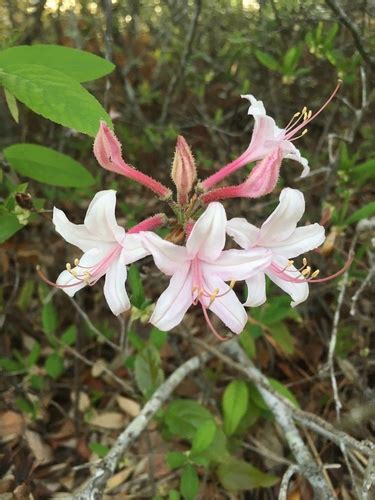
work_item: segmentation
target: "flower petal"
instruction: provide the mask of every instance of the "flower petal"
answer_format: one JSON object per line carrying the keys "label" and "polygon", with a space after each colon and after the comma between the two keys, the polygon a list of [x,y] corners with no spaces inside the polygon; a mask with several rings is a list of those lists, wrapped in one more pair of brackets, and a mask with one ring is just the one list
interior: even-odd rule
{"label": "flower petal", "polygon": [[169,276],[172,275],[182,268],[180,267],[189,260],[190,260],[187,254],[186,248],[182,246],[176,245],[159,237],[159,236],[151,232],[141,232],[140,235],[144,246],[147,251],[152,254],[156,266],[165,274]]}
{"label": "flower petal", "polygon": [[[73,297],[75,293],[83,288],[87,285],[84,279],[84,273],[86,269],[99,263],[103,256],[102,250],[96,248],[92,249],[92,248],[83,254],[79,262],[79,266],[72,268],[71,272],[65,270],[61,272],[56,281],[56,283],[65,293],[71,297]],[[73,277],[73,273],[77,273],[77,277]]]}
{"label": "flower petal", "polygon": [[224,250],[218,259],[211,263],[202,263],[202,268],[205,275],[215,275],[225,281],[236,281],[248,279],[257,272],[266,268],[271,263],[272,257],[272,252],[264,248],[255,248],[257,249],[245,250],[238,250],[234,249],[225,251]]}
{"label": "flower petal", "polygon": [[246,281],[248,294],[246,302],[242,305],[249,307],[257,307],[265,303],[266,299],[266,293],[265,272],[259,272]]}
{"label": "flower petal", "polygon": [[98,240],[110,242],[114,242],[115,241],[121,244],[125,235],[125,230],[117,224],[115,215],[116,197],[116,191],[112,190],[105,190],[97,193],[91,202],[87,211],[84,223],[89,232],[96,236]]}
{"label": "flower petal", "polygon": [[113,262],[107,270],[104,286],[104,294],[107,302],[113,314],[117,316],[130,308],[130,302],[125,287],[127,272],[125,261],[125,250],[122,250],[121,254]]}
{"label": "flower petal", "polygon": [[150,322],[162,331],[168,331],[173,328],[181,322],[186,312],[193,302],[192,283],[192,277],[190,271],[190,264],[188,265],[183,265],[171,278],[169,286],[162,294],[158,300],[154,311],[150,319]]}
{"label": "flower petal", "polygon": [[275,246],[280,242],[287,240],[295,230],[298,222],[301,218],[305,209],[305,204],[304,197],[301,191],[289,188],[285,188],[281,192],[279,199],[279,204],[272,214],[268,218],[261,227],[260,234],[257,244],[259,246],[266,246],[264,247]]}
{"label": "flower petal", "polygon": [[124,254],[124,260],[126,264],[130,264],[139,260],[150,254],[143,244],[141,236],[138,234],[131,234],[127,233],[123,242]]}
{"label": "flower petal", "polygon": [[253,116],[266,115],[266,111],[264,106],[263,101],[259,100],[256,99],[253,95],[249,94],[245,95],[241,95],[241,97],[250,101],[250,105],[248,110],[248,114]]}
{"label": "flower petal", "polygon": [[260,229],[255,226],[251,224],[244,218],[233,218],[227,222],[226,227],[226,231],[229,236],[231,236],[238,245],[245,249],[248,249],[255,246],[260,233]]}
{"label": "flower petal", "polygon": [[300,152],[294,145],[291,141],[284,141],[281,146],[283,150],[285,160],[286,159],[290,159],[300,163],[302,165],[303,169],[301,176],[302,178],[307,176],[310,172],[310,168],[308,164],[308,160],[302,156]]}
{"label": "flower petal", "polygon": [[[237,334],[242,332],[247,322],[248,318],[247,314],[244,308],[234,292],[223,280],[218,277],[205,275],[204,278],[206,290],[213,291],[218,288],[220,297],[216,297],[213,301],[211,305],[207,304],[207,305],[212,312],[216,314],[231,331]],[[207,298],[206,302],[210,300]]]}
{"label": "flower petal", "polygon": [[54,206],[53,213],[53,221],[56,231],[69,243],[79,248],[85,252],[95,247],[99,247],[104,249],[108,248],[108,244],[98,241],[97,237],[88,231],[88,230],[83,224],[77,225],[69,221],[64,212]]}
{"label": "flower petal", "polygon": [[293,258],[318,247],[325,241],[325,228],[317,223],[310,225],[299,227],[291,234],[287,240],[279,242],[268,246],[273,250],[275,254],[289,258]]}
{"label": "flower petal", "polygon": [[[291,306],[293,307],[306,300],[309,294],[309,287],[307,281],[302,281],[301,283],[297,283],[291,282],[281,278],[271,271],[267,270],[266,273],[272,281],[284,291],[290,295],[292,299]],[[288,266],[289,267],[283,271],[292,278],[298,278],[302,276],[294,266]],[[287,264],[287,259],[277,259],[277,265],[283,269]]]}
{"label": "flower petal", "polygon": [[217,202],[214,202],[209,204],[206,210],[199,218],[195,224],[187,240],[186,247],[188,253],[191,258],[197,256],[201,259],[211,261],[209,260],[214,260],[219,256],[223,249],[225,244],[225,240],[226,214],[223,205]]}

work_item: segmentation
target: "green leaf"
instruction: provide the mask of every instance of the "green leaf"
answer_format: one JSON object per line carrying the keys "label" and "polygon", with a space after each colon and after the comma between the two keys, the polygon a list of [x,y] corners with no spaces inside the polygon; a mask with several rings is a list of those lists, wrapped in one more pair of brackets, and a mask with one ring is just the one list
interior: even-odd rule
{"label": "green leaf", "polygon": [[162,331],[155,327],[151,330],[150,337],[150,342],[159,350],[166,344],[167,338],[167,332]]}
{"label": "green leaf", "polygon": [[138,267],[134,264],[131,264],[128,269],[127,281],[130,287],[132,292],[130,298],[132,306],[133,305],[139,309],[141,309],[144,304],[145,300],[144,290],[143,286]]}
{"label": "green leaf", "polygon": [[84,82],[94,80],[103,76],[113,71],[115,67],[112,63],[102,58],[88,52],[63,46],[42,44],[36,44],[31,46],[21,45],[5,49],[0,52],[0,68],[5,69],[16,64],[33,64],[43,66],[60,71],[79,82]]}
{"label": "green leaf", "polygon": [[73,344],[75,344],[77,336],[77,329],[75,325],[72,325],[66,329],[63,334],[61,338],[62,345],[63,344],[69,346]]}
{"label": "green leaf", "polygon": [[301,48],[299,47],[293,47],[289,48],[284,57],[283,62],[283,72],[287,74],[292,74],[301,56]]}
{"label": "green leaf", "polygon": [[43,306],[42,311],[42,321],[43,331],[48,335],[54,334],[57,328],[58,324],[58,317],[57,312],[52,302],[48,302]]}
{"label": "green leaf", "polygon": [[29,355],[26,357],[25,364],[28,368],[30,368],[35,365],[39,358],[41,353],[41,346],[38,342],[34,342],[33,346]]}
{"label": "green leaf", "polygon": [[247,386],[245,382],[241,380],[233,380],[226,388],[223,397],[222,403],[224,415],[224,431],[229,436],[233,434],[236,430],[242,417],[245,415],[247,409],[249,396]]}
{"label": "green leaf", "polygon": [[168,500],[180,500],[180,495],[178,491],[176,490],[171,490],[168,495]]}
{"label": "green leaf", "polygon": [[109,452],[109,448],[106,446],[100,443],[94,443],[89,443],[89,449],[94,453],[100,458],[104,458],[107,454]]}
{"label": "green leaf", "polygon": [[192,465],[188,464],[184,468],[182,472],[180,487],[181,494],[185,500],[195,500],[198,494],[199,488],[199,480],[196,471]]}
{"label": "green leaf", "polygon": [[213,420],[207,420],[198,428],[192,442],[192,446],[191,453],[195,454],[199,454],[206,450],[212,443],[216,433],[217,428]]}
{"label": "green leaf", "polygon": [[5,97],[8,108],[12,116],[16,123],[19,123],[19,112],[17,102],[14,96],[6,89],[4,89]]}
{"label": "green leaf", "polygon": [[4,156],[14,170],[23,175],[43,183],[56,186],[67,187],[84,187],[92,185],[95,181],[92,175],[79,163],[68,156],[44,146],[32,144],[16,144],[4,149]]}
{"label": "green leaf", "polygon": [[63,360],[57,353],[53,353],[47,357],[46,361],[44,366],[46,371],[49,376],[56,380],[57,379],[63,374],[64,370],[64,365]]}
{"label": "green leaf", "polygon": [[100,120],[104,120],[111,126],[111,119],[96,99],[75,80],[58,71],[41,66],[29,64],[23,65],[10,65],[5,72],[0,69],[0,83],[20,101],[35,112],[50,120],[62,125],[87,134],[94,137],[98,131]]}
{"label": "green leaf", "polygon": [[22,371],[24,368],[24,364],[19,361],[13,359],[5,358],[0,358],[0,369],[2,369],[8,372],[13,372]]}
{"label": "green leaf", "polygon": [[300,407],[300,406],[297,399],[296,398],[293,394],[287,387],[277,380],[272,378],[268,378],[268,380],[273,389],[278,392],[284,397],[290,400],[291,403],[298,408]]}
{"label": "green leaf", "polygon": [[375,201],[367,204],[356,211],[347,219],[346,224],[351,224],[356,223],[363,219],[367,218],[375,214]]}
{"label": "green leaf", "polygon": [[169,467],[172,469],[180,468],[181,467],[187,463],[188,459],[186,455],[180,452],[168,452],[166,456],[166,461]]}
{"label": "green leaf", "polygon": [[224,488],[230,491],[243,491],[263,487],[271,487],[279,481],[278,477],[264,473],[245,461],[234,459],[228,463],[222,464],[217,468],[217,474],[220,481]]}
{"label": "green leaf", "polygon": [[371,159],[367,161],[354,167],[351,172],[351,176],[353,180],[356,184],[361,185],[366,182],[366,181],[375,177],[375,159]]}
{"label": "green leaf", "polygon": [[148,399],[164,380],[164,374],[162,369],[158,350],[152,345],[148,345],[137,354],[135,361],[135,379],[138,387],[145,396]]}
{"label": "green leaf", "polygon": [[164,420],[170,431],[170,432],[190,441],[193,440],[194,437],[198,428],[203,425],[205,421],[214,419],[210,412],[196,401],[180,399],[171,402],[165,412]]}
{"label": "green leaf", "polygon": [[6,214],[4,215],[0,215],[0,244],[4,242],[12,236],[24,226],[19,223],[17,217],[12,214]]}
{"label": "green leaf", "polygon": [[[231,456],[227,448],[227,441],[228,441],[226,436],[221,428],[217,428],[213,441],[205,451],[201,452],[201,455],[199,455],[199,459],[205,458],[208,462],[216,464],[225,463],[231,460]],[[193,456],[190,458],[195,461],[197,457]]]}
{"label": "green leaf", "polygon": [[260,50],[255,50],[255,55],[259,62],[269,69],[275,71],[280,71],[281,68],[279,63],[278,62],[274,57],[267,53]]}
{"label": "green leaf", "polygon": [[291,354],[294,352],[294,339],[290,333],[288,328],[285,323],[276,323],[278,324],[273,324],[268,327],[268,330],[270,334],[276,341],[286,354]]}

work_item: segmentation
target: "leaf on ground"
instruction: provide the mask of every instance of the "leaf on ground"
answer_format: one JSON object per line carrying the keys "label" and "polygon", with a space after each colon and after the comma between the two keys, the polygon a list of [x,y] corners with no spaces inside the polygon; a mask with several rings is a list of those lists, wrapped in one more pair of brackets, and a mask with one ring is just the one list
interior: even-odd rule
{"label": "leaf on ground", "polygon": [[116,399],[118,405],[124,412],[133,417],[135,417],[139,414],[141,406],[135,401],[131,399],[118,395]]}
{"label": "leaf on ground", "polygon": [[123,414],[115,412],[103,412],[105,413],[98,414],[91,418],[90,417],[89,423],[90,425],[100,427],[106,429],[120,429],[124,428],[126,422],[126,418]]}
{"label": "leaf on ground", "polygon": [[11,411],[6,411],[1,413],[0,414],[0,438],[8,438],[14,435],[19,435],[23,434],[25,423],[25,419],[21,414]]}

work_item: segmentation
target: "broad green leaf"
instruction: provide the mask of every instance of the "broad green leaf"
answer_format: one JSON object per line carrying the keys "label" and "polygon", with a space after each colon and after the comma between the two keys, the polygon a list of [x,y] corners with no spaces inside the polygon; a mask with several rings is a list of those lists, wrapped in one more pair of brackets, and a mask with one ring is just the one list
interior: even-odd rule
{"label": "broad green leaf", "polygon": [[162,331],[155,327],[151,330],[150,337],[150,342],[159,350],[166,344],[167,340],[167,332]]}
{"label": "broad green leaf", "polygon": [[294,339],[290,333],[288,328],[285,323],[279,323],[270,325],[267,330],[269,333],[276,341],[286,354],[291,354],[294,352]]}
{"label": "broad green leaf", "polygon": [[32,347],[31,351],[25,360],[25,367],[26,365],[29,369],[30,368],[35,365],[39,358],[41,353],[41,345],[37,342],[35,342]]}
{"label": "broad green leaf", "polygon": [[269,69],[275,71],[280,71],[280,65],[276,59],[274,57],[267,53],[260,50],[255,50],[255,55],[259,62]]}
{"label": "broad green leaf", "polygon": [[104,120],[111,126],[111,119],[96,99],[75,80],[61,72],[38,65],[26,64],[22,65],[9,65],[6,70],[0,70],[0,83],[20,101],[35,112],[50,120],[94,137],[98,131],[100,120]]}
{"label": "broad green leaf", "polygon": [[68,156],[44,146],[32,144],[16,144],[4,149],[4,155],[11,166],[15,170],[20,174],[46,184],[64,187],[84,187],[92,185],[95,181],[92,175],[79,163]]}
{"label": "broad green leaf", "polygon": [[63,374],[64,370],[64,365],[63,360],[57,353],[53,353],[47,357],[44,367],[48,375],[54,379],[57,379]]}
{"label": "broad green leaf", "polygon": [[268,380],[273,389],[278,392],[284,397],[290,400],[292,404],[299,408],[300,406],[297,399],[296,398],[293,394],[287,387],[277,380],[272,378],[268,378]]}
{"label": "broad green leaf", "polygon": [[375,201],[367,204],[356,211],[347,219],[346,224],[351,224],[356,223],[363,219],[370,217],[375,214]]}
{"label": "broad green leaf", "polygon": [[7,105],[10,112],[12,116],[16,123],[19,123],[19,112],[17,102],[14,96],[6,89],[4,89],[5,96]]}
{"label": "broad green leaf", "polygon": [[192,446],[191,453],[195,454],[199,454],[206,450],[212,443],[216,433],[217,429],[214,420],[207,420],[198,428],[192,442]]}
{"label": "broad green leaf", "polygon": [[24,226],[19,223],[17,217],[12,214],[6,214],[4,215],[0,215],[0,244],[4,242],[12,236]]}
{"label": "broad green leaf", "polygon": [[220,465],[217,470],[217,474],[220,481],[224,488],[230,491],[243,491],[263,487],[271,487],[279,481],[278,477],[264,473],[245,461],[234,459],[228,463]]}
{"label": "broad green leaf", "polygon": [[245,415],[248,405],[248,400],[249,398],[247,385],[243,380],[233,380],[226,388],[223,397],[222,403],[224,415],[224,431],[229,436],[235,432],[240,422],[241,418]]}
{"label": "broad green leaf", "polygon": [[179,468],[186,464],[188,460],[188,457],[184,454],[180,452],[168,452],[166,456],[166,461],[168,465],[171,469],[174,469]]}
{"label": "broad green leaf", "polygon": [[164,380],[164,374],[162,369],[158,350],[152,345],[148,345],[137,354],[135,361],[135,379],[138,387],[145,396],[148,399]]}
{"label": "broad green leaf", "polygon": [[[231,460],[231,456],[227,448],[227,441],[228,441],[226,436],[221,428],[217,428],[214,438],[208,448],[199,455],[199,458],[204,458],[210,463],[218,464],[227,462]],[[192,456],[191,459],[195,461],[196,457]]]}
{"label": "broad green leaf", "polygon": [[198,494],[199,488],[199,480],[196,471],[192,465],[188,464],[184,468],[182,472],[180,487],[180,490],[184,500],[195,500]]}
{"label": "broad green leaf", "polygon": [[36,44],[31,46],[21,45],[13,47],[0,51],[0,68],[7,70],[7,68],[15,64],[33,64],[43,66],[60,71],[78,82],[84,82],[94,80],[106,75],[114,70],[115,66],[107,60],[85,51],[64,46],[44,44]]}
{"label": "broad green leaf", "polygon": [[168,496],[168,500],[180,500],[180,495],[178,491],[176,490],[170,490]]}
{"label": "broad green leaf", "polygon": [[210,412],[196,401],[180,399],[179,400],[175,400],[170,403],[164,415],[164,420],[170,431],[170,432],[190,441],[193,440],[197,430],[201,425],[208,420],[213,420],[213,417]]}

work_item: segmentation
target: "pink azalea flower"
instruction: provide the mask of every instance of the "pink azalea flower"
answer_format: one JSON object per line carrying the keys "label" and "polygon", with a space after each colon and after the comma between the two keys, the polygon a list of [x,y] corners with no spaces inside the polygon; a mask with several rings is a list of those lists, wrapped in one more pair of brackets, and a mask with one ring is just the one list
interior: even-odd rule
{"label": "pink azalea flower", "polygon": [[[247,279],[270,264],[270,251],[262,248],[247,250],[223,250],[225,243],[226,214],[223,206],[219,203],[211,203],[195,224],[187,239],[186,246],[179,246],[167,241],[152,233],[141,233],[144,245],[153,256],[156,265],[165,275],[172,276],[168,287],[162,294],[158,300],[150,322],[162,330],[168,331],[180,323],[189,307],[193,304],[200,303],[207,322],[212,331],[220,338],[209,319],[207,309],[216,314],[230,330],[237,334],[242,331],[247,321],[247,313],[232,289],[234,281]],[[224,283],[230,281],[232,286]]]}
{"label": "pink azalea flower", "polygon": [[263,224],[260,229],[249,223],[243,218],[234,218],[228,221],[226,231],[243,249],[267,249],[272,252],[272,262],[267,268],[256,273],[246,281],[248,288],[248,297],[245,306],[258,306],[266,302],[265,276],[267,275],[274,283],[291,296],[293,301],[290,305],[294,306],[307,299],[309,292],[308,284],[311,270],[306,264],[299,270],[294,267],[289,259],[296,257],[321,245],[325,238],[325,232],[323,227],[317,223],[300,227],[296,225],[303,215],[305,210],[305,202],[303,194],[298,190],[286,188],[281,191],[279,205]]}
{"label": "pink azalea flower", "polygon": [[126,265],[134,262],[149,254],[142,244],[139,234],[126,234],[125,230],[117,224],[115,216],[116,194],[115,190],[105,190],[97,193],[90,204],[83,224],[77,225],[70,222],[62,211],[54,207],[53,216],[53,221],[56,231],[69,243],[77,247],[84,252],[81,258],[75,260],[73,268],[69,263],[66,269],[59,275],[56,284],[51,283],[66,292],[69,296],[73,296],[79,290],[88,285],[92,285],[105,275],[104,294],[107,302],[113,314],[118,315],[131,307],[125,287],[127,272]]}
{"label": "pink azalea flower", "polygon": [[[301,176],[305,177],[309,172],[308,160],[302,156],[298,149],[294,146],[293,141],[305,134],[307,130],[306,127],[329,103],[338,91],[340,85],[337,85],[333,93],[322,107],[314,114],[304,107],[302,111],[295,113],[289,123],[283,128],[279,128],[276,124],[273,118],[267,115],[263,102],[257,99],[250,94],[241,96],[251,101],[248,114],[253,116],[255,121],[250,143],[246,150],[237,158],[206,179],[201,184],[206,191],[240,168],[254,161],[265,160],[264,165],[268,166],[269,162],[273,163],[272,168],[267,174],[277,178],[281,163],[284,158],[294,160],[300,163],[303,168]],[[272,161],[277,149],[279,158],[277,162]]]}

